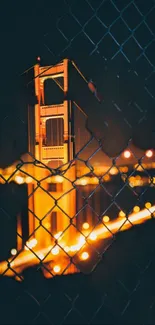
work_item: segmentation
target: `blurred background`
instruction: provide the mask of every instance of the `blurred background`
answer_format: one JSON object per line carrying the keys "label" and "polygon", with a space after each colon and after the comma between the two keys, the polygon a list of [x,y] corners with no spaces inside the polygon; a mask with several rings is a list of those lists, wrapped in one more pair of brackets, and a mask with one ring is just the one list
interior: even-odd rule
{"label": "blurred background", "polygon": [[[28,130],[27,107],[29,102],[33,103],[34,83],[30,83],[28,89],[26,84],[34,78],[32,70],[23,73],[36,63],[37,56],[41,58],[41,66],[53,65],[65,58],[73,59],[88,81],[92,79],[103,99],[101,103],[91,101],[91,97],[86,95],[85,88],[75,74],[70,74],[72,96],[88,114],[88,126],[95,138],[100,139],[102,144],[100,152],[94,155],[92,164],[99,169],[104,166],[112,166],[114,157],[128,149],[131,153],[131,159],[127,159],[122,155],[115,165],[127,167],[125,173],[127,178],[134,177],[129,183],[134,183],[132,187],[124,186],[124,179],[120,171],[111,175],[104,188],[96,190],[89,203],[98,214],[105,215],[112,220],[117,218],[122,210],[127,214],[133,210],[136,205],[142,210],[147,202],[154,206],[154,160],[155,138],[154,115],[155,93],[154,81],[155,77],[155,60],[154,56],[155,44],[155,2],[142,0],[89,0],[79,1],[73,0],[37,1],[21,3],[17,0],[13,2],[6,1],[1,4],[0,16],[1,52],[1,90],[0,94],[1,102],[0,137],[0,169],[6,168],[28,151]],[[154,255],[154,219],[145,224],[137,226],[127,232],[121,233],[109,242],[110,248],[106,250],[96,270],[86,277],[81,274],[53,280],[46,280],[35,270],[27,271],[22,290],[19,283],[9,282],[9,286],[3,279],[2,288],[7,288],[3,304],[10,307],[14,316],[8,322],[16,320],[15,309],[19,310],[19,301],[13,309],[11,299],[8,303],[8,292],[12,286],[12,299],[16,296],[15,290],[19,290],[19,295],[25,297],[25,290],[31,293],[23,300],[18,322],[24,322],[22,316],[26,300],[29,308],[29,322],[34,319],[38,311],[32,312],[36,308],[31,303],[43,287],[50,288],[49,292],[44,293],[45,301],[53,289],[52,301],[46,309],[40,321],[50,323],[53,317],[53,323],[59,323],[72,324],[89,322],[96,323],[132,322],[153,324],[155,320],[154,309],[154,289],[153,285]],[[27,184],[20,185],[14,182],[7,184],[0,184],[0,216],[1,220],[0,235],[0,260],[9,259],[11,247],[16,247],[16,233],[17,219],[19,212],[24,216],[23,225],[25,237],[25,242],[28,229],[27,212]],[[91,135],[88,131],[84,130],[85,120],[78,111],[75,127],[77,140],[76,147],[77,153],[83,145],[87,143]],[[62,101],[61,93],[53,82],[47,82],[45,90],[46,104]],[[82,197],[87,197],[96,185],[79,185],[80,193],[77,203],[77,211],[84,203]],[[99,142],[94,140],[79,157],[85,160],[99,147]],[[145,168],[137,170],[136,165],[141,157],[145,155]],[[35,276],[40,286],[37,292],[32,286]],[[117,198],[117,204],[111,204],[111,199],[123,188]],[[85,222],[87,212],[84,208],[79,216]],[[62,312],[58,320],[59,302],[61,295],[63,296],[61,304]],[[52,316],[48,314],[47,309],[53,305]],[[152,154],[149,158],[144,154],[150,149]],[[90,306],[94,307],[94,316],[90,315]],[[142,181],[136,186],[135,179]],[[54,317],[54,309],[58,313]],[[46,281],[52,281],[47,286]],[[37,298],[40,306],[42,302]],[[2,323],[6,316],[5,311]],[[75,286],[78,281],[79,287]]]}

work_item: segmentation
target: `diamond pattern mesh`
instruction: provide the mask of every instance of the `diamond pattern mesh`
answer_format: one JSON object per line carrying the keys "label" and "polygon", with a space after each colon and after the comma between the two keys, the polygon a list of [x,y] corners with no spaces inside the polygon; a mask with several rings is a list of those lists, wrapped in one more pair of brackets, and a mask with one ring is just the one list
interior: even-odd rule
{"label": "diamond pattern mesh", "polygon": [[[43,4],[38,2],[36,11],[32,8],[32,13],[40,23],[38,27],[41,59],[41,65],[55,65],[66,57],[73,63],[75,74],[71,72],[69,78],[75,116],[74,134],[75,148],[73,159],[64,164],[62,162],[51,166],[37,160],[33,152],[26,153],[28,136],[27,129],[28,120],[26,110],[27,104],[36,105],[33,85],[36,78],[31,74],[32,69],[24,71],[19,82],[21,87],[23,81],[29,87],[25,94],[25,88],[19,101],[22,108],[12,113],[2,113],[1,131],[0,210],[2,232],[0,241],[2,247],[0,257],[1,291],[0,300],[2,324],[107,324],[122,323],[154,324],[155,320],[154,306],[155,302],[154,273],[154,226],[155,204],[154,195],[155,171],[155,145],[154,110],[155,100],[155,60],[154,56],[155,42],[155,2],[151,0],[84,0],[80,2],[76,0],[66,0]],[[50,84],[47,85],[45,102],[50,105],[50,99],[61,102],[63,83],[61,78],[53,83],[54,90],[50,94]],[[95,85],[94,96],[90,90],[91,85]],[[82,76],[79,85],[76,74]],[[32,207],[35,201],[37,208]]]}

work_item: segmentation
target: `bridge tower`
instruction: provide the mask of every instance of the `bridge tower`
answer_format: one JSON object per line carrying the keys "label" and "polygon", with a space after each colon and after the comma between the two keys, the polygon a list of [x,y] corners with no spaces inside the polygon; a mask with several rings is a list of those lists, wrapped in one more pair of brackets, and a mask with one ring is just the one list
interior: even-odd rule
{"label": "bridge tower", "polygon": [[[37,99],[34,109],[29,106],[28,123],[29,128],[28,133],[29,152],[31,152],[37,160],[50,168],[56,168],[67,163],[73,159],[74,155],[74,135],[72,102],[66,99],[68,91],[68,59],[64,59],[61,63],[51,67],[49,66],[43,67],[37,63],[34,67],[35,94]],[[35,190],[36,185],[32,184],[28,184],[28,193],[29,197],[28,204],[29,237],[34,231],[34,236],[37,240],[40,247],[44,247],[50,244],[52,239],[50,232],[54,235],[65,230],[70,225],[70,218],[74,216],[76,211],[76,195],[72,185],[66,178],[72,181],[76,179],[76,172],[75,165],[72,165],[65,174],[65,178],[57,175],[54,179],[54,183],[50,183],[47,177],[51,172],[46,168],[34,167],[34,176],[37,180],[41,180],[37,189]],[[44,84],[47,79],[53,79],[62,90],[64,94],[64,99],[61,104],[45,105],[45,93]],[[72,226],[65,232],[65,239],[70,240],[74,235]],[[63,87],[59,84],[60,77],[63,81]],[[58,204],[54,203],[59,197]],[[47,179],[42,181],[43,177]],[[35,231],[38,226],[39,228]]]}

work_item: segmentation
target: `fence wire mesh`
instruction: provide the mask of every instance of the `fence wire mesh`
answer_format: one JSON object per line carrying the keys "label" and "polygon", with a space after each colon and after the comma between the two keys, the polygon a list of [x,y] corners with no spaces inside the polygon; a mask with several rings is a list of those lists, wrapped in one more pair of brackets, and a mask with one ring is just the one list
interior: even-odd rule
{"label": "fence wire mesh", "polygon": [[[1,259],[0,263],[1,285],[0,307],[1,311],[1,323],[10,324],[18,323],[29,324],[104,324],[125,323],[154,324],[155,318],[154,252],[155,180],[155,155],[154,151],[155,143],[154,115],[155,93],[154,83],[155,75],[155,60],[154,56],[155,42],[155,2],[140,0],[88,0],[78,1],[63,0],[52,3],[40,3],[27,9],[26,21],[32,11],[35,27],[30,26],[29,32],[33,34],[38,20],[36,41],[41,43],[40,49],[42,72],[33,76],[34,66],[23,71],[19,81],[21,92],[14,112],[2,112],[1,131],[1,169],[0,173],[1,213]],[[69,61],[69,90],[64,99],[65,80],[62,80],[62,75],[44,81],[45,98],[39,102],[44,113],[40,121],[34,111],[38,108],[35,93],[37,86],[36,81],[45,73],[61,65],[67,57]],[[66,114],[64,105],[69,102],[69,110]],[[64,119],[69,119],[68,130]],[[39,48],[35,44],[33,52]],[[25,58],[26,65],[31,62]],[[41,142],[41,147],[35,149]]]}

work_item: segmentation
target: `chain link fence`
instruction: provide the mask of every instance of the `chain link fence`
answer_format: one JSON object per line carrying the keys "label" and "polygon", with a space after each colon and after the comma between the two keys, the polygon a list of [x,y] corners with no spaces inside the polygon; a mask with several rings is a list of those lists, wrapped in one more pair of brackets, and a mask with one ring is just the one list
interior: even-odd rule
{"label": "chain link fence", "polygon": [[[51,5],[39,3],[41,16],[37,13],[43,31],[41,37],[41,65],[49,69],[58,65],[64,58],[68,58],[71,69],[69,73],[69,92],[67,100],[71,100],[74,114],[70,116],[71,127],[68,142],[74,150],[67,156],[72,158],[64,164],[61,156],[50,164],[39,161],[32,150],[26,152],[27,143],[34,132],[33,127],[26,131],[29,119],[25,113],[28,103],[32,108],[35,104],[35,77],[32,72],[33,67],[25,71],[20,78],[20,84],[26,81],[27,90],[23,92],[21,116],[4,116],[2,123],[2,141],[10,151],[10,167],[2,166],[0,176],[1,210],[1,259],[0,263],[1,283],[0,305],[1,313],[1,323],[10,324],[18,323],[27,324],[111,324],[122,323],[155,324],[154,251],[154,224],[155,202],[154,198],[155,170],[154,148],[155,140],[154,118],[155,90],[154,86],[155,68],[154,50],[155,46],[155,2],[140,0],[91,0],[77,1],[63,0]],[[42,134],[45,148],[52,147],[63,147],[65,136],[63,125],[59,118],[56,124],[46,121],[46,135]],[[64,99],[62,78],[53,80],[45,86],[45,103],[44,108],[46,114],[46,106],[61,104]],[[9,147],[9,140],[13,135],[12,120],[16,128],[17,142],[21,140],[20,149],[13,143],[13,148]],[[14,163],[18,155],[20,150],[21,157]],[[3,157],[6,152],[1,150]]]}

